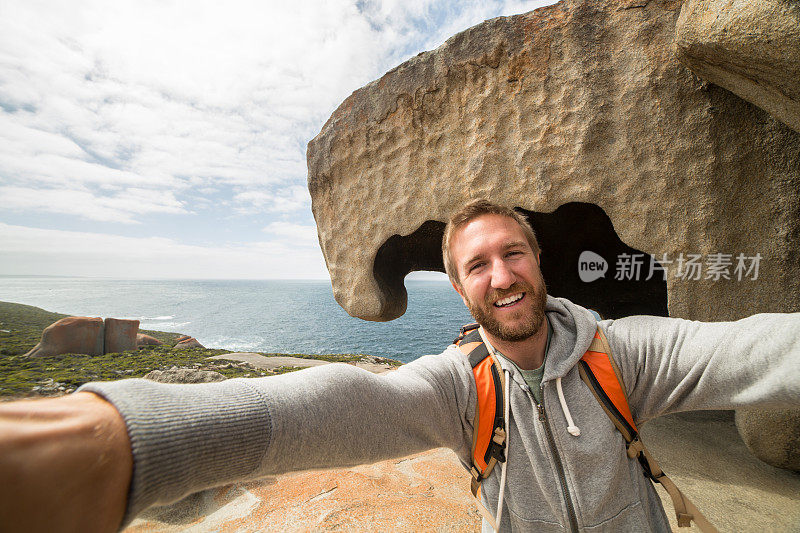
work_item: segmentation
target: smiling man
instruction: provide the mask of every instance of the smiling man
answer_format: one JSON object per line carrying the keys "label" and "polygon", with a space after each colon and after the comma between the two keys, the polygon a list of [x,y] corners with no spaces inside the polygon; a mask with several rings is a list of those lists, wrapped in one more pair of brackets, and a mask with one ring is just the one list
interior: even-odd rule
{"label": "smiling man", "polygon": [[476,321],[481,325],[492,344],[523,368],[537,368],[542,365],[549,328],[545,316],[546,290],[539,266],[539,246],[532,229],[519,213],[479,200],[470,204],[450,220],[443,241],[443,257],[446,270],[455,290],[459,293]]}
{"label": "smiling man", "polygon": [[[659,317],[633,317],[597,322],[590,311],[565,299],[548,297],[539,267],[539,248],[530,225],[514,211],[479,199],[452,216],[445,231],[442,256],[451,282],[480,324],[478,342],[496,357],[507,396],[501,447],[492,456],[503,463],[482,480],[480,497],[486,509],[484,531],[669,531],[669,523],[652,484],[579,373],[579,362],[598,336],[605,336],[621,373],[635,424],[678,410],[800,406],[800,314],[760,314],[736,322],[706,323]],[[279,376],[194,385],[169,385],[138,379],[86,384],[76,393],[61,399],[0,404],[0,518],[0,524],[11,530],[108,530],[127,523],[148,506],[172,502],[204,488],[296,470],[363,464],[444,446],[453,449],[474,478],[473,441],[477,433],[476,407],[485,397],[478,390],[473,359],[451,344],[440,354],[426,356],[380,376],[346,364],[331,364]]]}

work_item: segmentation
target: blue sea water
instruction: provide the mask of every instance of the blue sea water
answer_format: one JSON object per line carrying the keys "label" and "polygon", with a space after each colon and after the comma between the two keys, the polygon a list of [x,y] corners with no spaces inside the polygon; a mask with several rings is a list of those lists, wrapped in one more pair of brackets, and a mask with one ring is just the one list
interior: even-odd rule
{"label": "blue sea water", "polygon": [[349,316],[334,300],[330,283],[326,281],[228,280],[120,280],[77,278],[50,278],[0,277],[0,300],[32,305],[51,311],[73,315],[139,319],[141,329],[179,332],[194,336],[206,347],[242,351],[324,354],[335,353],[361,353],[393,358],[408,362],[426,354],[439,353],[455,338],[461,325],[472,321],[460,298],[446,281],[406,280],[409,296],[407,312],[401,318],[385,323],[369,322]]}

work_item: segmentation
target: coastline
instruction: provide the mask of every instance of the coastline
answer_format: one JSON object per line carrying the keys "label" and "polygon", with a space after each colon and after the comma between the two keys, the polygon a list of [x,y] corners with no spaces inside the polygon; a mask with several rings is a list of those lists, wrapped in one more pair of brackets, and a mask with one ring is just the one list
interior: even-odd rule
{"label": "coastline", "polygon": [[136,350],[93,356],[78,354],[66,354],[44,357],[24,357],[39,342],[43,329],[54,322],[71,315],[56,313],[28,305],[0,301],[0,401],[25,398],[57,396],[70,393],[82,384],[92,381],[104,381],[144,376],[155,370],[166,371],[174,367],[194,370],[218,372],[226,378],[243,377],[259,377],[295,371],[308,366],[333,362],[345,362],[371,370],[384,370],[401,365],[399,361],[363,354],[319,354],[245,352],[248,356],[243,358],[235,350],[196,348],[174,350],[175,342],[183,335],[179,333],[150,330],[138,330],[163,342],[161,346],[143,346]]}

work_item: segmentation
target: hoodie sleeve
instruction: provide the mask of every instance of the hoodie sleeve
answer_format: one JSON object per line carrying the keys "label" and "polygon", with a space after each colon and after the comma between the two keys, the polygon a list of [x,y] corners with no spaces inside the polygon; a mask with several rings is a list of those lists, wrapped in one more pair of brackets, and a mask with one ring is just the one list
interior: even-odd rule
{"label": "hoodie sleeve", "polygon": [[634,417],[639,423],[658,416],[679,411],[714,409],[735,409],[746,406],[779,407],[800,407],[800,313],[788,314],[759,314],[734,322],[715,322],[707,323],[670,318],[638,316],[603,322],[615,359],[621,367]]}
{"label": "hoodie sleeve", "polygon": [[381,376],[347,364],[330,364],[278,376],[193,385],[162,384],[140,379],[87,384],[79,390],[100,394],[119,410],[127,425],[134,458],[134,468],[124,525],[149,506],[168,504],[205,488],[296,470],[357,465],[405,455],[437,447],[449,447],[463,456],[471,435],[466,428],[470,388],[464,360],[447,351],[443,355],[427,356]]}

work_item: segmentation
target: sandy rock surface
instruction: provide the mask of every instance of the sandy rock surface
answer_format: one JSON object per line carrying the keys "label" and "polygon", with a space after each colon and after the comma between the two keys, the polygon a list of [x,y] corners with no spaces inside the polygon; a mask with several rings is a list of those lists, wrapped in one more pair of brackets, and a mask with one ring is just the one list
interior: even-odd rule
{"label": "sandy rock surface", "polygon": [[281,475],[266,481],[232,486],[201,493],[169,507],[149,511],[145,517],[135,520],[126,531],[130,533],[152,531],[282,531],[289,532],[312,531],[430,531],[455,532],[480,530],[480,517],[472,502],[467,474],[450,450],[439,449],[399,459],[352,468]]}
{"label": "sandy rock surface", "polygon": [[[663,469],[684,493],[721,532],[800,532],[800,474],[771,466],[757,459],[751,454],[738,436],[732,411],[708,411],[671,415],[652,420],[641,428],[642,438]],[[666,490],[658,489],[674,531],[686,532],[700,530],[694,526],[690,529],[678,528]]]}
{"label": "sandy rock surface", "polygon": [[[152,510],[132,523],[126,532],[277,531],[295,532],[304,531],[480,531],[480,517],[471,500],[468,475],[450,450],[439,449],[405,458],[352,468],[287,474],[259,482],[230,486],[200,493],[171,506]],[[800,475],[772,467],[755,459],[737,436],[731,412],[709,412],[667,416],[650,422],[643,428],[643,438],[664,469],[682,490],[721,531],[800,531]],[[696,528],[677,530],[671,505],[665,491],[658,490],[675,531],[700,531]]]}

